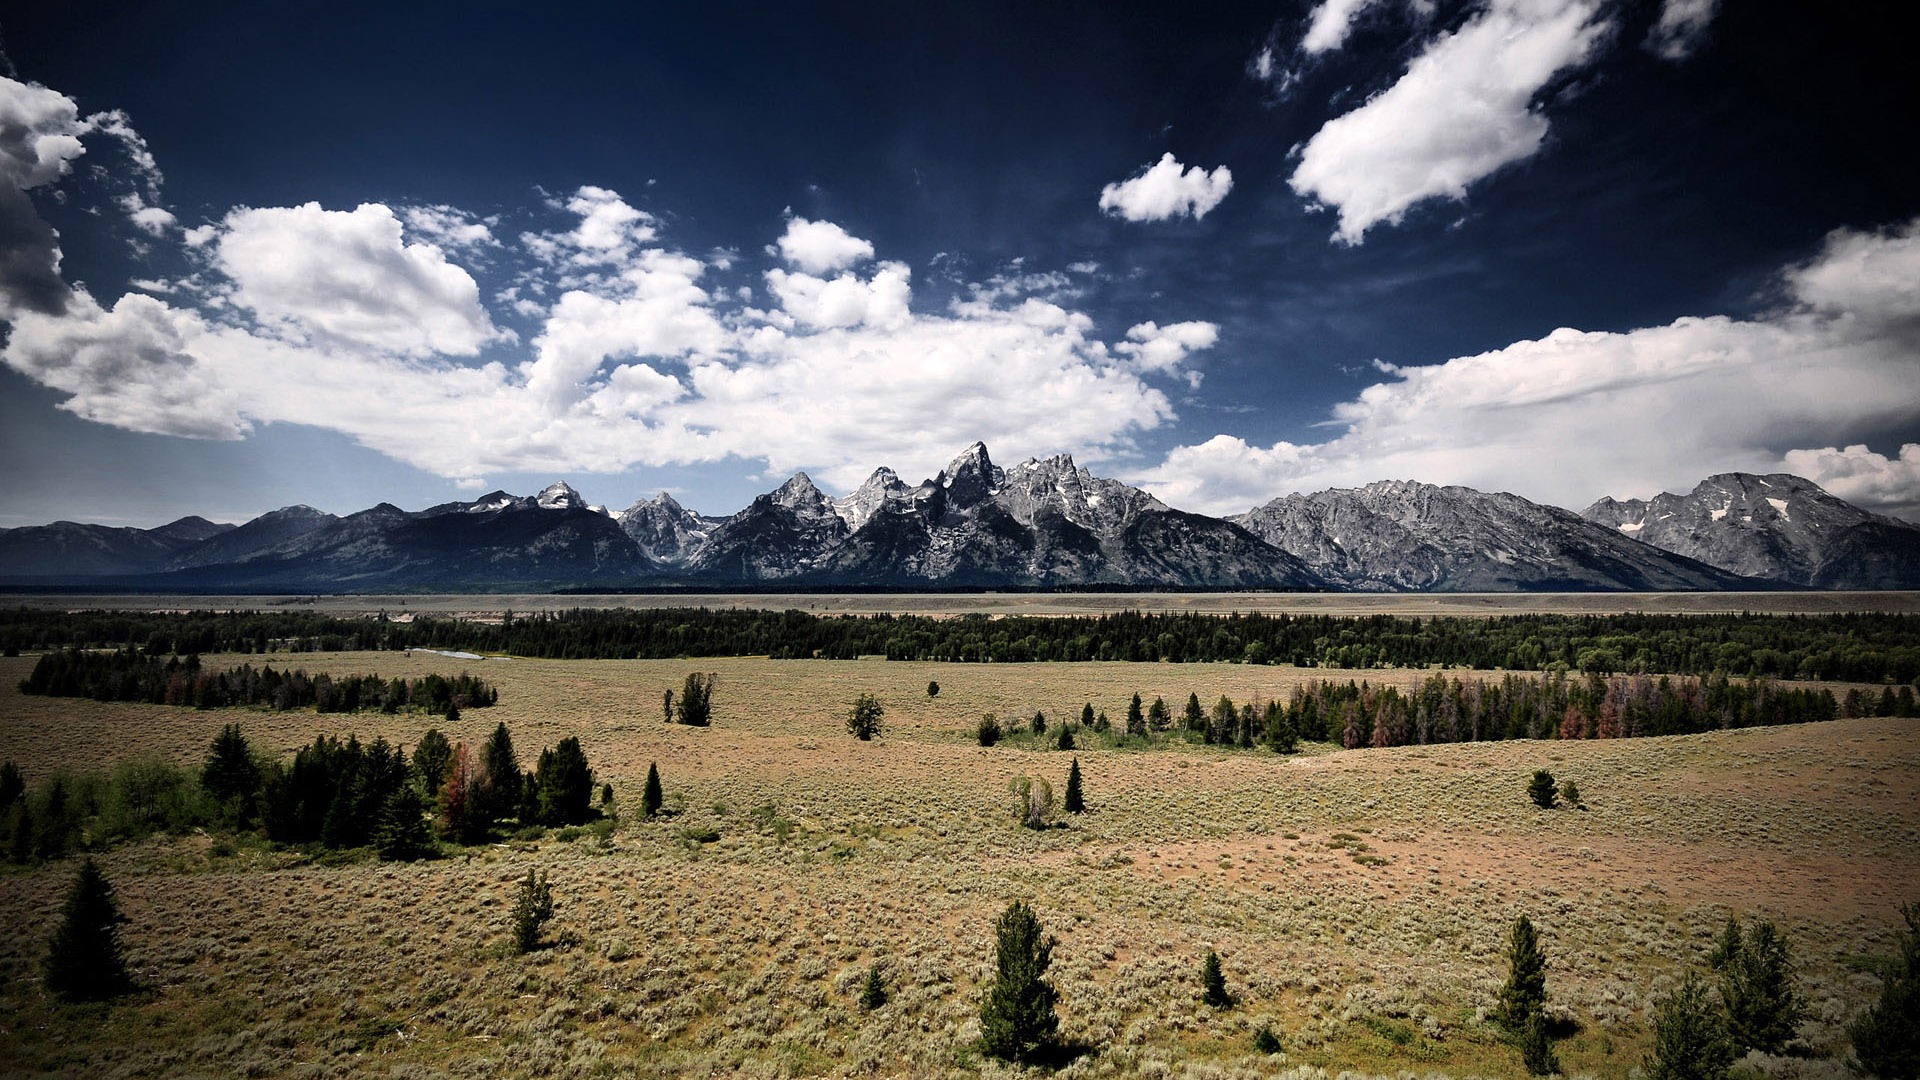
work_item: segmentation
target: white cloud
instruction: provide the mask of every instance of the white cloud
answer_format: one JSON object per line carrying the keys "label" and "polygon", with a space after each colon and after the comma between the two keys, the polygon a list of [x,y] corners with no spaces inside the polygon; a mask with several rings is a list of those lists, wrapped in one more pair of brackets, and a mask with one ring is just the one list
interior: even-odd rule
{"label": "white cloud", "polygon": [[911,294],[909,268],[904,264],[890,261],[879,263],[866,281],[849,272],[830,279],[773,269],[766,274],[767,285],[781,303],[782,310],[806,327],[816,329],[846,328],[865,324],[880,327],[898,327],[908,319]]}
{"label": "white cloud", "polygon": [[1104,186],[1098,204],[1102,211],[1135,222],[1158,221],[1180,216],[1202,218],[1225,198],[1232,186],[1232,174],[1225,165],[1209,171],[1197,166],[1184,168],[1169,151],[1159,161],[1127,180]]}
{"label": "white cloud", "polygon": [[1597,0],[1496,0],[1460,28],[1432,39],[1395,84],[1357,109],[1326,123],[1305,145],[1290,183],[1294,191],[1340,211],[1336,240],[1358,245],[1368,229],[1380,223],[1398,224],[1411,207],[1432,197],[1463,199],[1469,185],[1538,151],[1549,129],[1548,120],[1534,108],[1533,99],[1558,73],[1587,62],[1610,27]]}
{"label": "white cloud", "polygon": [[521,242],[537,258],[550,264],[564,264],[579,268],[624,264],[632,259],[637,250],[657,239],[656,218],[626,203],[618,193],[610,189],[588,185],[580,188],[563,204],[557,207],[579,216],[580,221],[574,229],[558,235],[522,233]]}
{"label": "white cloud", "polygon": [[1686,59],[1702,44],[1719,6],[1719,0],[1663,0],[1658,19],[1650,31],[1645,43],[1647,48],[1666,60],[1677,61]]}
{"label": "white cloud", "polygon": [[1379,0],[1322,0],[1309,15],[1308,28],[1301,41],[1301,50],[1310,56],[1339,49],[1343,46],[1358,16]]}
{"label": "white cloud", "polygon": [[809,275],[821,275],[851,267],[874,257],[874,246],[868,241],[850,234],[837,224],[826,221],[811,221],[798,217],[788,219],[786,231],[777,241],[777,250],[780,257],[790,265]]}
{"label": "white cloud", "polygon": [[172,213],[160,207],[144,206],[130,211],[129,218],[133,224],[148,235],[156,238],[162,236],[177,224],[177,219]]}
{"label": "white cloud", "polygon": [[1216,324],[1200,321],[1183,322],[1160,326],[1150,320],[1131,327],[1127,333],[1127,340],[1115,346],[1115,351],[1132,358],[1140,370],[1168,372],[1178,367],[1191,352],[1210,348],[1218,341],[1219,328]]}
{"label": "white cloud", "polygon": [[327,211],[315,202],[296,207],[238,209],[227,214],[215,250],[216,263],[233,282],[233,299],[266,323],[298,332],[320,344],[355,346],[406,355],[471,355],[498,334],[479,302],[477,284],[465,270],[448,262],[438,246],[403,242],[401,222],[389,207],[372,202],[350,211]]}
{"label": "white cloud", "polygon": [[400,212],[410,234],[445,250],[463,251],[498,246],[498,241],[491,232],[490,222],[454,207],[444,205],[408,206]]}
{"label": "white cloud", "polygon": [[1915,521],[1920,521],[1920,444],[1908,443],[1902,446],[1894,459],[1873,451],[1863,444],[1854,444],[1841,448],[1795,449],[1783,455],[1782,464],[1785,471],[1810,479],[1838,497],[1862,506]]}
{"label": "white cloud", "polygon": [[[1545,337],[1425,367],[1379,366],[1388,377],[1332,410],[1337,435],[1321,443],[1280,442],[1263,448],[1227,434],[1171,451],[1161,464],[1137,476],[1173,505],[1213,512],[1235,512],[1286,493],[1401,478],[1503,490],[1577,509],[1600,495],[1687,488],[1708,474],[1731,470],[1766,472],[1812,460],[1840,466],[1819,451],[1782,452],[1794,447],[1836,445],[1920,419],[1920,362],[1911,337],[1920,306],[1910,291],[1885,287],[1920,251],[1920,222],[1881,235],[1837,231],[1810,265],[1786,273],[1797,304],[1759,319],[1683,318],[1671,324],[1617,334],[1560,329]],[[1882,506],[1920,505],[1920,487],[1891,465],[1859,488]],[[1871,463],[1854,454],[1849,462],[1865,476]]]}
{"label": "white cloud", "polygon": [[0,320],[22,312],[61,313],[69,295],[60,273],[61,253],[55,231],[39,215],[26,191],[55,182],[69,173],[72,162],[86,152],[80,138],[88,128],[79,120],[77,105],[66,96],[45,87],[0,76]]}

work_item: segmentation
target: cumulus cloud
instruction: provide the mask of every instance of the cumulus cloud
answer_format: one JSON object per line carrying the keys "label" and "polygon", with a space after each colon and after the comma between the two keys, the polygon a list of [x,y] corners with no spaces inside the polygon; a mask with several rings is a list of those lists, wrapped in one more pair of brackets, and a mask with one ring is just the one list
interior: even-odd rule
{"label": "cumulus cloud", "polygon": [[233,299],[261,320],[321,344],[355,346],[406,355],[471,355],[497,333],[479,302],[477,283],[465,270],[448,262],[436,245],[404,243],[400,219],[385,204],[363,204],[352,211],[328,211],[315,202],[296,207],[238,209],[227,214],[215,247],[215,262],[233,284]]}
{"label": "cumulus cloud", "polygon": [[1198,166],[1184,168],[1169,151],[1157,162],[1125,181],[1106,185],[1101,192],[1099,206],[1103,212],[1135,222],[1159,221],[1181,216],[1201,219],[1222,201],[1232,188],[1232,174],[1226,166],[1219,166],[1210,172]]}
{"label": "cumulus cloud", "polygon": [[[0,278],[8,335],[0,362],[67,396],[62,407],[91,420],[132,430],[204,439],[242,439],[264,424],[295,423],[336,431],[395,459],[471,486],[497,471],[597,471],[742,459],[813,471],[825,481],[853,487],[876,460],[931,473],[956,446],[984,437],[1006,456],[1073,445],[1093,460],[1172,418],[1171,403],[1148,379],[1180,376],[1190,354],[1213,343],[1211,324],[1142,322],[1117,344],[1100,338],[1087,314],[1060,305],[1073,293],[1068,275],[1014,265],[971,287],[939,314],[913,310],[911,269],[897,261],[872,262],[872,246],[832,224],[791,220],[774,247],[788,264],[765,272],[770,308],[754,308],[749,290],[709,290],[704,278],[722,259],[701,260],[663,244],[658,220],[607,188],[588,186],[546,204],[568,218],[557,227],[524,230],[512,249],[494,239],[495,222],[451,207],[237,207],[216,223],[185,229],[152,213],[144,220],[195,269],[182,279],[145,278],[109,307],[61,282],[50,228],[43,233],[47,280],[61,304],[32,304],[31,282]],[[65,97],[22,86],[0,124],[0,193],[20,196],[20,223],[44,229],[22,187],[56,182],[81,150],[76,133],[85,127]],[[540,324],[526,347],[494,326],[472,275],[447,255],[485,251],[507,283],[492,286],[493,300]]]}
{"label": "cumulus cloud", "polygon": [[1810,479],[1838,497],[1889,514],[1920,522],[1920,444],[1908,443],[1902,446],[1894,459],[1873,451],[1863,444],[1788,451],[1783,457],[1784,470]]}
{"label": "cumulus cloud", "polygon": [[1659,15],[1646,40],[1646,47],[1664,59],[1676,61],[1687,59],[1703,42],[1719,5],[1719,0],[1663,0]]}
{"label": "cumulus cloud", "polygon": [[786,231],[776,242],[777,254],[791,266],[809,275],[822,275],[854,266],[873,257],[874,248],[871,242],[850,234],[837,224],[826,221],[812,221],[798,217],[788,219]]}
{"label": "cumulus cloud", "polygon": [[1308,28],[1301,42],[1301,50],[1308,55],[1315,55],[1339,49],[1343,46],[1355,22],[1361,13],[1379,0],[1323,0],[1311,12],[1308,19]]}
{"label": "cumulus cloud", "polygon": [[1401,478],[1503,490],[1577,509],[1600,495],[1687,488],[1707,474],[1731,470],[1763,472],[1819,466],[1824,477],[1842,477],[1868,506],[1895,507],[1920,504],[1920,487],[1902,460],[1881,466],[1863,453],[1793,448],[1836,444],[1920,420],[1920,360],[1907,333],[1920,307],[1895,278],[1920,252],[1920,229],[1911,224],[1885,233],[1835,232],[1816,259],[1785,274],[1794,303],[1760,319],[1694,318],[1625,333],[1561,331],[1489,352],[1419,367],[1378,366],[1385,378],[1332,410],[1337,435],[1323,442],[1255,445],[1228,434],[1177,449],[1137,477],[1174,505],[1215,512],[1234,512],[1286,493]]}
{"label": "cumulus cloud", "polygon": [[1534,98],[1557,74],[1588,62],[1610,27],[1597,0],[1496,0],[1458,29],[1430,40],[1396,83],[1360,107],[1328,122],[1306,142],[1289,183],[1295,192],[1339,211],[1338,242],[1360,244],[1367,230],[1380,223],[1398,224],[1412,206],[1432,198],[1464,199],[1469,185],[1540,150],[1550,126],[1534,104]]}
{"label": "cumulus cloud", "polygon": [[1218,340],[1219,327],[1212,322],[1194,321],[1175,323],[1162,327],[1151,321],[1135,325],[1128,330],[1125,341],[1116,345],[1116,351],[1131,358],[1141,370],[1167,372],[1177,368],[1192,352],[1212,348]]}
{"label": "cumulus cloud", "polygon": [[11,318],[22,311],[57,315],[66,309],[69,292],[60,274],[61,255],[55,230],[38,214],[27,191],[55,182],[66,175],[73,161],[86,152],[80,138],[87,130],[72,99],[45,87],[0,76],[0,318]]}

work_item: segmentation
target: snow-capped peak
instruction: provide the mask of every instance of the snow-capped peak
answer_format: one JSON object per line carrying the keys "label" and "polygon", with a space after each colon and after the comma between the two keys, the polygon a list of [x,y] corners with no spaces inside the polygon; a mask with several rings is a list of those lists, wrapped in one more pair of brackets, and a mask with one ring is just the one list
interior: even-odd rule
{"label": "snow-capped peak", "polygon": [[557,481],[541,491],[536,498],[537,505],[544,509],[585,509],[587,505],[581,496],[564,481]]}

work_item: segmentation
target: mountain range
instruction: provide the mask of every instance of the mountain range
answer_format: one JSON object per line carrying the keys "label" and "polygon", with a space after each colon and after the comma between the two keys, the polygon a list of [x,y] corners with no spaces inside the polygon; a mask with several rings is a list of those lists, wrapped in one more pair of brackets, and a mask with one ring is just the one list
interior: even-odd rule
{"label": "mountain range", "polygon": [[1688,495],[1595,503],[1580,515],[1503,493],[1399,481],[1287,496],[1227,519],[1179,511],[1140,489],[1093,475],[1064,454],[1001,468],[977,442],[933,477],[911,486],[883,467],[845,497],[832,498],[801,472],[729,517],[698,515],[665,493],[614,512],[589,503],[564,482],[527,497],[500,492],[411,512],[386,503],[342,517],[301,505],[282,508],[235,527],[191,516],[150,530],[72,523],[0,529],[0,582],[16,588],[43,586],[191,590],[351,591],[687,587],[1076,587],[1402,591],[1700,591],[1806,587],[1862,589],[1920,588],[1920,526],[1868,513],[1795,476],[1727,474],[1706,479]]}

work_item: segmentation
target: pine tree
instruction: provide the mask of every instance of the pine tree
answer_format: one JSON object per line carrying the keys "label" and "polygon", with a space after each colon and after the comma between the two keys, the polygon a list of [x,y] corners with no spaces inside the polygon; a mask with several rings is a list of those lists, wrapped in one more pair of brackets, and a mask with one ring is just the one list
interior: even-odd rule
{"label": "pine tree", "polygon": [[1055,742],[1055,749],[1070,751],[1075,748],[1075,741],[1070,727],[1062,723],[1059,729]]}
{"label": "pine tree", "polygon": [[553,748],[543,751],[536,767],[535,784],[538,821],[548,825],[572,825],[584,823],[591,815],[595,777],[577,737],[569,736]]}
{"label": "pine tree", "polygon": [[1527,790],[1531,800],[1542,809],[1553,809],[1556,798],[1556,782],[1549,771],[1542,769],[1534,773]]}
{"label": "pine tree", "polygon": [[1255,1033],[1253,1039],[1253,1047],[1257,1053],[1269,1055],[1279,1053],[1283,1049],[1281,1041],[1268,1025],[1262,1025]]}
{"label": "pine tree", "polygon": [[1126,733],[1130,736],[1144,736],[1147,731],[1147,722],[1143,712],[1141,696],[1137,692],[1131,697],[1126,718]]}
{"label": "pine tree", "polygon": [[424,809],[416,789],[408,783],[399,787],[387,801],[375,839],[377,853],[381,859],[389,861],[415,861],[431,853],[432,845],[424,820]]}
{"label": "pine tree", "polygon": [[1196,692],[1190,692],[1189,698],[1186,704],[1184,718],[1186,730],[1192,733],[1204,733],[1207,729],[1205,714],[1201,706]]}
{"label": "pine tree", "polygon": [[1202,992],[1202,1001],[1211,1007],[1223,1010],[1231,1007],[1234,1001],[1227,990],[1220,959],[1216,950],[1209,949],[1203,961],[1201,974]]}
{"label": "pine tree", "polygon": [[675,707],[678,723],[690,726],[709,726],[711,722],[711,703],[716,676],[712,674],[691,673],[685,678],[679,700]]}
{"label": "pine tree", "polygon": [[940,686],[938,682],[930,680],[927,689],[928,698],[936,698],[940,692]]}
{"label": "pine tree", "polygon": [[1083,796],[1081,771],[1076,758],[1072,761],[1063,801],[1063,808],[1067,813],[1078,814],[1083,813],[1085,808]]}
{"label": "pine tree", "polygon": [[487,741],[483,754],[483,789],[486,793],[481,807],[482,815],[490,820],[515,815],[518,811],[522,793],[523,781],[508,728],[502,721]]}
{"label": "pine tree", "polygon": [[1720,989],[1727,1013],[1729,1035],[1736,1049],[1756,1049],[1776,1056],[1785,1050],[1805,1009],[1792,988],[1793,972],[1786,939],[1770,921],[1762,920],[1745,929],[1738,950],[1721,969]]}
{"label": "pine tree", "polygon": [[422,793],[430,797],[439,791],[444,781],[452,752],[451,743],[440,731],[430,728],[421,738],[412,755],[412,767]]}
{"label": "pine tree", "polygon": [[1559,1073],[1561,1068],[1550,1038],[1547,1021],[1543,1013],[1535,1012],[1529,1019],[1520,1037],[1520,1046],[1524,1065],[1531,1076],[1547,1076]]}
{"label": "pine tree", "polygon": [[1513,1037],[1518,1039],[1525,1035],[1527,1023],[1543,1009],[1546,995],[1545,982],[1545,958],[1538,945],[1537,933],[1529,919],[1523,915],[1516,920],[1512,932],[1509,951],[1510,975],[1500,994],[1495,1019]]}
{"label": "pine tree", "polygon": [[91,858],[84,860],[64,901],[61,924],[52,939],[44,967],[45,985],[52,994],[70,1001],[101,1001],[123,993],[131,987],[119,946],[118,927],[122,921],[112,887]]}
{"label": "pine tree", "polygon": [[977,727],[977,741],[981,747],[991,747],[999,741],[1003,734],[1001,726],[995,714],[989,713],[983,715]]}
{"label": "pine tree", "polygon": [[11,759],[0,764],[0,812],[4,812],[23,796],[25,789],[24,779],[17,765]]}
{"label": "pine tree", "polygon": [[212,745],[201,775],[201,786],[220,804],[222,811],[236,827],[244,828],[251,823],[256,813],[262,778],[248,743],[237,724],[230,723],[224,726]]}
{"label": "pine tree", "polygon": [[1851,1063],[1855,1071],[1882,1080],[1911,1080],[1920,1075],[1920,992],[1920,904],[1907,904],[1901,910],[1907,926],[1897,945],[1897,951],[1882,971],[1881,998],[1848,1025],[1847,1032],[1855,1052]]}
{"label": "pine tree", "polygon": [[657,815],[663,805],[663,792],[656,763],[650,763],[642,798],[642,812],[644,817],[651,818]]}
{"label": "pine tree", "polygon": [[883,733],[883,723],[884,709],[878,699],[867,693],[862,693],[856,699],[848,716],[847,723],[848,731],[863,741],[868,741]]}
{"label": "pine tree", "polygon": [[1090,701],[1083,705],[1080,722],[1083,727],[1092,728],[1096,719],[1095,710]]}
{"label": "pine tree", "polygon": [[1025,902],[1016,900],[1001,914],[996,925],[997,972],[981,1006],[981,1049],[985,1054],[1008,1061],[1030,1063],[1051,1044],[1057,1031],[1056,992],[1045,976],[1056,940],[1044,934],[1037,918]]}
{"label": "pine tree", "polygon": [[863,1009],[870,1012],[883,1006],[889,998],[880,971],[879,965],[876,961],[870,966],[861,990],[860,1003]]}
{"label": "pine tree", "polygon": [[526,879],[521,883],[511,915],[514,941],[518,953],[528,953],[537,947],[542,926],[552,917],[554,908],[550,889],[545,873],[530,870]]}
{"label": "pine tree", "polygon": [[1148,726],[1151,732],[1164,732],[1170,726],[1170,719],[1168,711],[1163,698],[1157,697],[1149,708],[1147,715]]}
{"label": "pine tree", "polygon": [[1047,727],[1047,722],[1043,711],[1036,711],[1031,721],[1030,726],[1032,733],[1037,734],[1044,734]]}
{"label": "pine tree", "polygon": [[1722,971],[1738,957],[1742,942],[1743,931],[1737,916],[1730,916],[1707,959],[1709,966],[1716,971]]}
{"label": "pine tree", "polygon": [[1654,1008],[1655,1047],[1643,1066],[1647,1080],[1725,1080],[1736,1053],[1727,1034],[1723,1013],[1707,986],[1691,971],[1677,989],[1656,1002]]}

